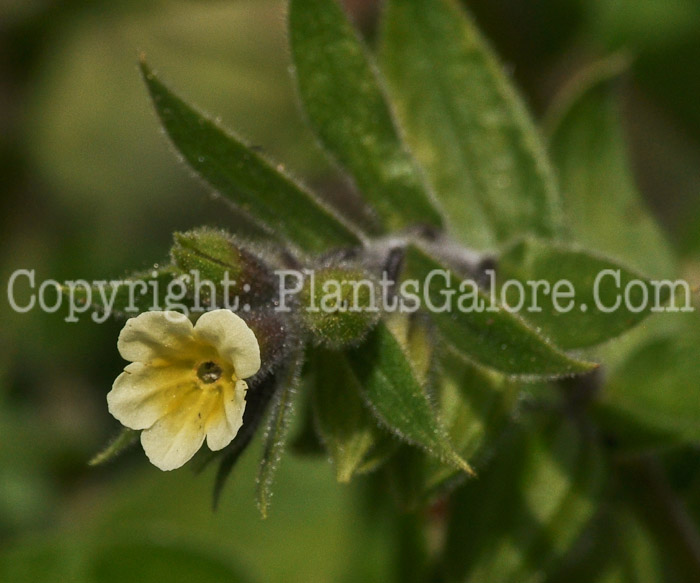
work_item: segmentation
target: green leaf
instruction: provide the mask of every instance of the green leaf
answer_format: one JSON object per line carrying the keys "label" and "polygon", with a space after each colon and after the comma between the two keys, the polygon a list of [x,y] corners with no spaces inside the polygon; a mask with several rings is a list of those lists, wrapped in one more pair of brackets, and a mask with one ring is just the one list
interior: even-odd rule
{"label": "green leaf", "polygon": [[272,486],[281,458],[286,446],[293,410],[293,405],[300,379],[301,370],[303,363],[303,354],[299,354],[290,364],[283,381],[272,401],[272,405],[264,437],[264,447],[257,478],[256,500],[258,508],[262,517],[267,518],[272,495]]}
{"label": "green leaf", "polygon": [[[463,458],[473,460],[477,473],[482,459],[500,438],[511,420],[521,391],[521,385],[498,373],[482,369],[467,362],[447,349],[440,359],[439,378],[437,385],[437,400],[441,417],[448,430],[451,441],[456,449]],[[433,464],[428,469],[426,489],[430,494],[444,485],[448,485],[456,475],[452,469],[443,465]]]}
{"label": "green leaf", "polygon": [[223,489],[234,469],[256,433],[270,402],[283,388],[288,378],[285,374],[269,374],[257,382],[251,381],[246,396],[246,405],[243,416],[243,424],[231,443],[222,450],[211,452],[206,456],[202,456],[203,460],[197,470],[201,471],[214,460],[220,460],[215,479],[213,494],[213,508],[217,509],[221,500]]}
{"label": "green leaf", "polygon": [[297,245],[304,251],[319,252],[333,246],[350,246],[360,244],[360,235],[309,191],[300,186],[260,154],[252,150],[240,140],[197,111],[169,90],[142,60],[141,65],[143,76],[153,100],[155,108],[168,135],[177,149],[196,172],[225,198],[258,221],[274,236]]}
{"label": "green leaf", "polygon": [[542,580],[543,574],[569,547],[592,516],[602,483],[602,467],[599,451],[578,432],[573,423],[561,418],[534,420],[528,418],[523,426],[516,428],[478,479],[469,482],[453,496],[453,511],[448,531],[445,556],[450,581],[514,581],[524,583]]}
{"label": "green leaf", "polygon": [[316,376],[312,395],[314,412],[321,437],[336,468],[336,475],[339,482],[348,482],[366,462],[369,454],[375,449],[382,438],[377,422],[367,409],[360,395],[361,388],[353,371],[343,353],[319,349],[314,355],[314,370]]}
{"label": "green leaf", "polygon": [[597,405],[597,414],[609,432],[618,442],[619,447],[635,449],[646,449],[683,443],[700,441],[700,388],[698,384],[700,377],[700,322],[695,314],[684,314],[685,326],[679,326],[674,333],[651,339],[636,349],[625,362],[611,372]]}
{"label": "green leaf", "polygon": [[658,277],[673,275],[677,268],[669,244],[643,202],[637,189],[629,166],[624,133],[620,120],[617,99],[617,78],[627,62],[617,56],[585,72],[570,85],[552,114],[550,148],[560,178],[565,214],[574,239],[588,248],[619,259],[631,267],[649,276]]}
{"label": "green leaf", "polygon": [[528,234],[551,236],[560,232],[561,210],[552,169],[539,135],[521,99],[495,56],[472,22],[454,0],[390,0],[385,13],[381,64],[389,82],[399,118],[409,144],[422,164],[448,217],[452,233],[464,243],[477,248],[493,248],[512,237]]}
{"label": "green leaf", "polygon": [[421,170],[406,149],[395,125],[374,65],[366,49],[336,0],[291,0],[289,10],[290,42],[300,96],[309,121],[325,147],[352,175],[360,191],[373,206],[389,231],[417,223],[441,226],[442,220],[432,203]]}
{"label": "green leaf", "polygon": [[369,335],[365,342],[358,347],[347,351],[348,358],[363,398],[379,421],[404,441],[419,446],[435,457],[468,473],[472,473],[471,468],[455,451],[449,440],[447,431],[438,418],[423,387],[417,379],[416,374],[402,346],[385,324],[380,323]]}
{"label": "green leaf", "polygon": [[175,267],[169,265],[164,267],[155,267],[151,270],[137,272],[120,280],[94,282],[90,285],[77,282],[73,285],[63,285],[61,291],[69,299],[71,304],[77,305],[79,310],[86,310],[91,308],[97,312],[91,316],[96,321],[105,321],[110,315],[122,317],[134,316],[151,309],[175,309],[168,291],[179,294],[187,287],[184,281],[180,281],[181,272]]}
{"label": "green leaf", "polygon": [[[509,375],[533,378],[562,376],[585,372],[594,369],[597,365],[577,360],[567,355],[534,330],[517,315],[504,310],[498,303],[496,297],[488,297],[478,289],[473,281],[464,280],[469,284],[460,291],[461,279],[424,251],[412,245],[406,252],[405,278],[419,282],[423,299],[432,302],[428,307],[434,322],[447,341],[468,360]],[[433,273],[436,279],[428,279]]]}
{"label": "green leaf", "polygon": [[554,243],[529,239],[513,245],[498,259],[498,283],[509,305],[514,307],[523,302],[522,315],[543,334],[565,350],[591,346],[615,337],[636,325],[655,311],[666,309],[666,303],[671,296],[671,286],[655,286],[642,276],[580,248]]}
{"label": "green leaf", "polygon": [[140,432],[123,426],[120,432],[113,440],[110,444],[92,458],[88,463],[92,466],[100,465],[111,460],[135,443],[139,436]]}

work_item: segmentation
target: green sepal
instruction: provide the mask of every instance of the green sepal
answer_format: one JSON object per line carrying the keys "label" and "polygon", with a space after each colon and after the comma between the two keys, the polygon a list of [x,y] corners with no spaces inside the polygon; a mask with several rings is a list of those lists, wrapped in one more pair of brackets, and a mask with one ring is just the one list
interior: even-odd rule
{"label": "green sepal", "polygon": [[271,407],[263,439],[263,451],[257,477],[256,502],[262,518],[267,518],[272,496],[272,487],[277,470],[283,454],[286,448],[288,435],[293,412],[293,405],[300,380],[304,357],[303,353],[298,353],[291,361],[286,371],[282,373],[280,385],[272,399]]}
{"label": "green sepal", "polygon": [[378,288],[372,276],[360,267],[349,265],[334,265],[309,271],[300,294],[299,312],[301,322],[317,344],[332,348],[340,348],[358,344],[378,321],[381,313],[381,300]]}
{"label": "green sepal", "polygon": [[93,466],[101,465],[112,460],[131,446],[135,444],[139,437],[140,432],[123,426],[118,435],[102,450],[93,457],[87,464]]}
{"label": "green sepal", "polygon": [[273,270],[257,250],[254,251],[251,245],[238,240],[222,230],[207,228],[202,228],[174,234],[175,241],[170,253],[173,264],[189,277],[190,290],[206,306],[211,306],[213,301],[217,307],[222,307],[237,298],[241,307],[247,303],[250,306],[264,305],[272,301],[277,291]]}

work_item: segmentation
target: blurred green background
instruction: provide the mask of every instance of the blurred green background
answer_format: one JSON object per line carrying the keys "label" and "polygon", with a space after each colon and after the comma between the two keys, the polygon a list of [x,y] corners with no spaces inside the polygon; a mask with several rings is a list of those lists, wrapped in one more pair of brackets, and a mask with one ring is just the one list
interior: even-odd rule
{"label": "blurred green background", "polygon": [[[151,65],[182,95],[288,166],[295,174],[334,193],[342,192],[296,109],[285,36],[285,6],[282,0],[178,1],[0,0],[0,176],[2,187],[0,271],[4,288],[14,269],[36,269],[37,279],[110,279],[165,260],[173,232],[205,224],[247,230],[177,160],[159,128],[137,70],[137,56],[144,51]],[[101,469],[88,468],[86,462],[119,427],[107,413],[105,395],[123,365],[115,347],[121,323],[63,322],[67,312],[16,314],[4,299],[0,343],[0,581],[116,581],[135,577],[141,581],[232,581],[384,581],[392,575],[392,536],[383,520],[366,521],[364,484],[338,485],[325,459],[288,456],[281,466],[271,518],[261,522],[253,501],[258,442],[253,444],[225,490],[221,509],[211,513],[212,472],[197,476],[186,468],[174,473],[159,473],[138,450]],[[502,57],[537,116],[542,116],[564,82],[594,59],[624,49],[636,56],[622,94],[630,151],[640,187],[697,283],[700,244],[700,4],[695,0],[472,0],[465,2]],[[378,3],[355,0],[346,2],[371,42]]]}

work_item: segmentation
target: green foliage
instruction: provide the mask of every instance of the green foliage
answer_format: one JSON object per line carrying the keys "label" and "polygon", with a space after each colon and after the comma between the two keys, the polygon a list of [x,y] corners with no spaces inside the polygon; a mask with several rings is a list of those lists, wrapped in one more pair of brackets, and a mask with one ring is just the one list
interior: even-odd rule
{"label": "green foliage", "polygon": [[[605,395],[595,404],[596,420],[621,445],[698,439],[692,428],[693,411],[678,396],[697,374],[694,335],[687,345],[651,336],[621,355],[609,379],[592,373],[598,365],[564,351],[602,344],[640,323],[655,310],[634,308],[650,297],[657,309],[674,300],[669,286],[657,288],[642,275],[674,274],[670,250],[639,197],[629,171],[612,88],[623,61],[613,58],[583,75],[551,114],[551,151],[563,185],[561,201],[550,163],[530,116],[492,52],[465,13],[449,0],[389,0],[381,25],[381,58],[390,92],[363,41],[334,0],[290,0],[289,33],[295,76],[304,110],[326,153],[347,171],[381,223],[365,225],[361,232],[249,147],[176,97],[142,64],[144,76],[157,111],[174,144],[197,173],[287,248],[275,255],[216,230],[202,229],[176,234],[170,271],[184,276],[194,270],[207,279],[234,278],[254,288],[247,292],[255,311],[248,318],[260,341],[268,379],[251,384],[243,430],[221,457],[215,498],[269,406],[263,453],[257,480],[257,503],[263,517],[268,516],[273,480],[288,438],[293,398],[300,386],[310,387],[313,425],[334,466],[340,483],[377,468],[393,487],[400,506],[415,512],[437,496],[454,490],[440,570],[450,580],[534,581],[566,562],[560,562],[594,515],[604,479],[601,449],[578,407],[589,383],[605,382]],[[375,306],[378,280],[393,263],[400,287],[414,279],[424,286],[427,313],[413,316],[381,314],[389,305]],[[306,269],[289,316],[284,322],[265,306],[275,291],[270,269],[277,265]],[[402,553],[415,556],[411,577],[424,578],[431,563],[417,522],[407,522],[410,532],[398,542]],[[526,381],[540,381],[533,395],[548,405],[537,413],[517,408]],[[314,344],[300,385],[302,361],[290,347],[301,339]],[[551,379],[588,374],[563,383],[564,400],[551,397]],[[459,486],[473,471],[467,459],[484,468],[476,479]],[[433,191],[448,217],[446,230],[433,199]],[[369,237],[404,230],[395,240]],[[651,389],[660,384],[674,391],[663,395]],[[483,249],[498,249],[492,258],[475,252]],[[552,240],[571,234],[574,244]],[[498,277],[487,282],[492,261]],[[640,399],[640,387],[649,387],[647,400]],[[427,277],[439,273],[441,287]],[[370,282],[359,289],[350,282]]]}
{"label": "green foliage", "polygon": [[[449,343],[466,358],[476,363],[510,375],[533,377],[552,377],[585,372],[595,368],[595,364],[579,361],[565,354],[541,336],[523,320],[515,314],[510,313],[473,285],[462,289],[459,277],[418,247],[410,248],[406,260],[406,274],[423,283],[430,273],[439,270],[444,270],[451,275],[451,282],[442,289],[436,285],[429,286],[428,292],[434,305],[440,310],[431,313],[436,325]],[[460,295],[464,295],[467,306],[463,311],[457,306],[450,311],[441,308],[450,296],[456,305]],[[476,302],[481,309],[472,309]]]}
{"label": "green foliage", "polygon": [[697,422],[700,404],[693,396],[700,374],[700,328],[697,314],[684,314],[675,316],[682,319],[676,327],[668,332],[647,339],[634,348],[628,358],[610,375],[599,405],[599,413],[608,427],[613,426],[623,446],[633,449],[656,448],[673,444],[697,442],[700,438],[700,427]]}
{"label": "green foliage", "polygon": [[346,356],[342,353],[319,349],[314,354],[314,365],[315,375],[312,395],[314,414],[319,434],[335,467],[338,482],[347,482],[356,474],[371,465],[371,456],[386,439],[361,397],[361,389],[356,376]]}
{"label": "green foliage", "polygon": [[494,459],[478,480],[471,481],[455,496],[446,549],[447,579],[451,581],[537,581],[571,545],[592,516],[603,479],[600,455],[594,444],[589,443],[570,421],[565,419],[536,419],[517,428],[501,446]]}
{"label": "green foliage", "polygon": [[157,112],[170,138],[192,168],[223,196],[241,210],[255,217],[268,230],[307,251],[321,251],[331,245],[353,245],[359,241],[358,235],[310,192],[299,185],[262,156],[203,116],[170,91],[142,61],[142,72]]}
{"label": "green foliage", "polygon": [[647,276],[658,277],[672,276],[676,271],[675,260],[663,234],[642,201],[629,168],[623,130],[619,117],[616,86],[627,61],[617,56],[581,74],[570,86],[555,108],[550,124],[550,149],[560,177],[565,215],[574,240],[591,249],[619,259]]}
{"label": "green foliage", "polygon": [[340,7],[334,0],[290,0],[289,23],[290,43],[301,100],[310,123],[329,152],[349,171],[362,194],[378,213],[386,229],[395,230],[418,223],[441,227],[442,219],[434,207],[421,171],[402,142],[371,58]]}
{"label": "green foliage", "polygon": [[[562,92],[547,116],[548,150],[525,101],[539,108],[572,59],[558,52],[571,42],[576,59],[587,60],[574,38],[538,39],[537,61],[523,67],[517,55],[519,27],[535,33],[524,16],[534,9],[528,3],[469,1],[474,20],[456,0],[387,0],[377,23],[359,33],[338,0],[288,0],[290,69],[310,133],[316,134],[322,153],[337,164],[337,178],[352,183],[366,207],[345,198],[338,182],[318,180],[319,197],[262,152],[276,146],[243,140],[169,90],[142,60],[142,74],[162,126],[187,167],[231,205],[233,222],[218,215],[210,222],[225,228],[190,228],[199,217],[193,204],[179,214],[173,201],[152,205],[177,226],[169,263],[91,288],[67,283],[62,293],[99,322],[108,310],[125,317],[154,308],[195,312],[239,298],[239,312],[257,336],[263,367],[249,379],[242,428],[224,450],[199,454],[199,469],[217,463],[214,492],[218,514],[208,515],[208,495],[183,472],[126,478],[120,489],[93,497],[92,483],[73,467],[83,467],[93,443],[46,444],[35,435],[44,419],[86,415],[67,410],[61,398],[34,412],[10,415],[0,410],[0,535],[49,517],[60,491],[90,482],[90,503],[78,499],[54,512],[59,522],[53,535],[27,538],[0,553],[0,580],[288,580],[290,572],[304,581],[685,582],[700,579],[699,505],[700,329],[697,313],[651,314],[686,300],[670,281],[657,289],[651,278],[697,275],[697,256],[677,257],[649,208],[662,207],[673,186],[654,192],[655,204],[647,205],[637,185],[619,98],[623,76],[635,75],[640,88],[668,78],[654,64],[654,46],[677,56],[680,46],[695,43],[697,10],[685,1],[644,0],[637,9],[625,0],[614,7],[570,1],[556,10],[586,15],[576,33],[601,33],[606,45],[641,49],[638,61],[615,55],[583,69]],[[0,393],[9,412],[16,400],[32,405],[64,385],[90,391],[85,378],[46,384],[64,365],[50,356],[25,360],[14,392]],[[688,132],[687,140],[697,139],[697,96],[668,81],[654,90]],[[390,313],[403,285],[437,271],[417,313]],[[306,454],[332,462],[337,482],[352,484],[345,491],[329,483],[329,470],[314,460],[284,460],[300,409]],[[653,136],[692,187],[696,144],[687,149]],[[301,272],[297,294],[281,312],[275,268]],[[126,428],[89,463],[100,466],[137,441],[138,432]],[[698,204],[669,205],[664,221],[694,238],[698,218],[680,216]],[[371,296],[388,273],[395,282],[375,312]],[[122,480],[118,464],[91,470],[98,479]],[[502,62],[489,42],[517,36]],[[276,90],[260,86],[249,100],[265,115],[265,95]],[[509,9],[509,25],[494,33],[493,14]],[[658,123],[647,104],[627,118]],[[114,370],[113,359],[83,359],[96,369]],[[251,69],[270,57],[252,50],[244,58]],[[679,62],[666,63],[687,82],[696,82]],[[21,355],[21,342],[7,342],[9,362]],[[191,274],[215,283],[199,295]],[[263,455],[244,455],[258,435]],[[285,161],[306,157],[301,134],[299,147]],[[557,305],[553,285],[569,281]],[[537,3],[537,10],[555,10],[553,0]],[[646,296],[657,306],[634,309]],[[50,470],[39,468],[41,456],[52,459]],[[321,166],[303,168],[316,181]],[[246,71],[231,76],[245,88]],[[221,298],[224,278],[235,281]],[[357,291],[348,281],[371,282]]]}
{"label": "green foliage", "polygon": [[449,440],[447,431],[436,416],[424,388],[419,381],[406,353],[393,333],[384,324],[379,324],[360,347],[348,351],[348,358],[364,399],[379,421],[402,440],[419,446],[435,457],[468,473],[472,473],[471,468],[455,451]]}
{"label": "green foliage", "polygon": [[561,231],[561,209],[552,169],[541,140],[522,102],[490,48],[464,13],[453,0],[392,0],[387,3],[382,40],[382,65],[392,90],[398,116],[406,132],[408,142],[425,169],[448,216],[452,234],[461,241],[478,249],[494,248],[514,237],[529,234],[552,236]]}
{"label": "green foliage", "polygon": [[258,507],[263,518],[267,518],[272,492],[272,484],[285,448],[293,412],[294,399],[297,393],[303,359],[303,354],[297,354],[288,368],[283,374],[280,385],[273,399],[268,421],[264,437],[264,447],[258,474],[256,497]]}
{"label": "green foliage", "polygon": [[[526,320],[563,349],[572,349],[595,345],[619,335],[648,317],[655,310],[663,310],[671,296],[672,285],[655,286],[641,276],[615,263],[579,248],[533,240],[527,240],[512,246],[500,256],[498,264],[499,279],[503,282],[510,280],[522,283],[522,289],[512,285],[505,293],[509,305],[514,307],[523,302]],[[562,285],[557,282],[569,282]]]}

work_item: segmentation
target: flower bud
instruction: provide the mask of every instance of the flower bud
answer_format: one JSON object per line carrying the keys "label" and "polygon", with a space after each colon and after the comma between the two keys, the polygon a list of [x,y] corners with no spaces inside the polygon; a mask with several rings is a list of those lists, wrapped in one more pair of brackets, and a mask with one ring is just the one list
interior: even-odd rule
{"label": "flower bud", "polygon": [[298,325],[294,316],[289,314],[275,312],[272,308],[267,307],[240,314],[247,324],[254,332],[259,343],[262,364],[261,369],[261,377],[273,371],[281,364],[291,351],[299,346],[299,340]]}
{"label": "flower bud", "polygon": [[[182,233],[174,233],[175,243],[171,250],[171,259],[174,265],[185,274],[190,276],[189,284],[190,290],[205,306],[218,305],[241,309],[246,304],[256,306],[271,302],[276,291],[273,271],[259,254],[221,230],[202,228]],[[231,305],[235,298],[238,298],[239,306]]]}
{"label": "flower bud", "polygon": [[345,265],[320,268],[309,272],[300,295],[299,311],[302,322],[318,343],[333,348],[338,348],[357,344],[378,321],[380,314],[381,296],[375,281],[363,268]]}

